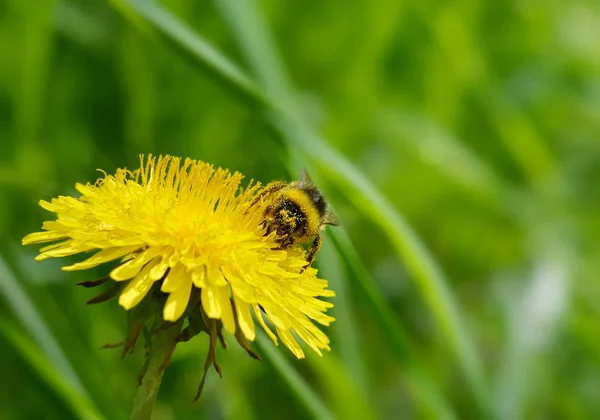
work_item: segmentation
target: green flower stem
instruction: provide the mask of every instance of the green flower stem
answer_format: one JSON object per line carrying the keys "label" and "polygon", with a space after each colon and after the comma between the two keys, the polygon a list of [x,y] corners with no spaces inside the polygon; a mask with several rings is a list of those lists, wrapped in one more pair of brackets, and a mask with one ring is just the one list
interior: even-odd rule
{"label": "green flower stem", "polygon": [[146,420],[150,419],[155,403],[165,368],[168,364],[177,343],[175,338],[179,335],[181,328],[181,321],[163,331],[149,334],[149,353],[142,379],[136,394],[130,419],[133,420]]}

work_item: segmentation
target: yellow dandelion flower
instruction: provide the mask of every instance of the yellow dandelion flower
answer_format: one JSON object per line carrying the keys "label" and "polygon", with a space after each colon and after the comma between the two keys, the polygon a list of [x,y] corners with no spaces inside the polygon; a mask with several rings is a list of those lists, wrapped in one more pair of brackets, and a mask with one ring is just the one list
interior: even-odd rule
{"label": "yellow dandelion flower", "polygon": [[[240,332],[251,342],[256,337],[254,317],[276,344],[278,336],[298,359],[305,356],[295,337],[300,338],[320,355],[323,348],[329,350],[329,339],[312,321],[328,326],[334,319],[324,313],[332,304],[318,298],[334,296],[326,281],[317,277],[317,271],[311,267],[301,270],[306,264],[305,251],[299,247],[280,249],[273,234],[266,236],[263,222],[266,203],[261,200],[254,203],[262,187],[257,182],[241,189],[242,175],[198,161],[167,156],[150,157],[136,171],[118,169],[115,175],[106,175],[94,184],[76,185],[80,198],[61,196],[50,201],[40,201],[41,207],[57,214],[56,220],[43,223],[42,232],[33,233],[23,238],[23,244],[54,242],[40,250],[37,260],[67,256],[92,251],[97,251],[84,261],[63,267],[64,271],[83,270],[116,260],[120,263],[109,272],[110,280],[127,283],[119,297],[119,304],[127,310],[138,305],[153,287],[168,295],[163,310],[164,321],[177,321],[183,316],[190,302],[197,301],[207,318],[221,322],[226,331],[238,337]],[[269,319],[276,332],[276,336],[267,325],[263,316]]]}

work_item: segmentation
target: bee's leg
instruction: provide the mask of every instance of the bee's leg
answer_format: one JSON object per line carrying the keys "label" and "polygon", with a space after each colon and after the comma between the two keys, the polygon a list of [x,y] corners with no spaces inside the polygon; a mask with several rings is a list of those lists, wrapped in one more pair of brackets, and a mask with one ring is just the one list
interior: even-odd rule
{"label": "bee's leg", "polygon": [[251,207],[258,203],[261,199],[270,194],[272,194],[284,188],[288,183],[281,181],[275,181],[266,185],[259,193],[255,198],[250,207]]}
{"label": "bee's leg", "polygon": [[314,240],[308,250],[308,253],[306,259],[307,263],[303,269],[301,270],[303,271],[311,265],[315,258],[317,252],[318,252],[322,245],[322,241],[321,236],[317,234]]}
{"label": "bee's leg", "polygon": [[270,215],[271,211],[271,205],[268,205],[265,211],[266,216],[265,217],[259,225],[262,228],[266,228],[266,230],[264,236],[267,236],[275,230],[275,228],[272,223],[273,219]]}
{"label": "bee's leg", "polygon": [[281,249],[291,247],[294,243],[294,238],[292,234],[290,233],[284,238],[281,244]]}

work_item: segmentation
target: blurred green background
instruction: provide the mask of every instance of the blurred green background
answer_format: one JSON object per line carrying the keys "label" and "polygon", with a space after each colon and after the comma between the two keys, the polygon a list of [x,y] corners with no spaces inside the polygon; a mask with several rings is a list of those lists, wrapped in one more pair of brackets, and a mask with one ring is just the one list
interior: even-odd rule
{"label": "blurred green background", "polygon": [[199,1],[6,0],[0,3],[0,288],[0,419],[127,418],[144,352],[120,360],[120,350],[100,350],[104,343],[121,341],[125,333],[125,315],[116,302],[86,306],[96,292],[75,287],[76,282],[104,276],[108,268],[65,274],[58,268],[70,261],[35,262],[36,247],[22,248],[20,239],[52,216],[37,205],[38,200],[75,193],[74,183],[96,180],[96,169],[136,168],[139,153],[170,154],[200,159],[238,171],[263,182],[296,178],[304,166],[329,197],[344,226],[332,230],[318,259],[319,268],[336,292],[331,353],[296,361],[287,349],[262,341],[254,347],[266,360],[257,363],[236,346],[219,353],[224,379],[211,372],[201,402],[192,402],[202,371],[207,342],[203,336],[179,346],[165,375],[154,417],[158,419],[451,418],[600,418],[600,244],[600,53],[600,3],[591,1],[374,0],[231,0]]}

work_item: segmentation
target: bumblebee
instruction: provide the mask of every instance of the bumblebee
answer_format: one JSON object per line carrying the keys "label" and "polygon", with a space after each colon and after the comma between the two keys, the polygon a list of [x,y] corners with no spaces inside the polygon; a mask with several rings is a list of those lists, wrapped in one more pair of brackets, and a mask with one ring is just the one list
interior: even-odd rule
{"label": "bumblebee", "polygon": [[307,252],[306,259],[307,263],[305,268],[311,265],[322,244],[321,233],[327,225],[340,226],[340,221],[332,212],[326,199],[313,183],[306,170],[302,170],[301,180],[293,182],[275,181],[267,184],[255,199],[255,203],[264,198],[270,203],[265,207],[263,224],[266,228],[266,235],[276,232],[278,242],[281,249],[288,248],[298,244],[305,244],[312,240]]}

